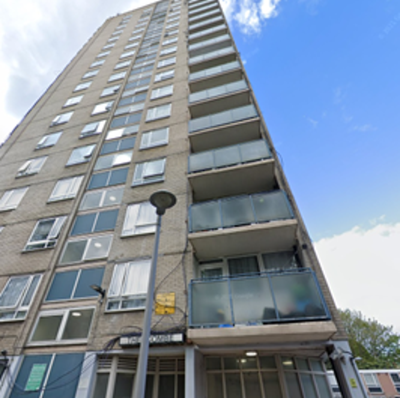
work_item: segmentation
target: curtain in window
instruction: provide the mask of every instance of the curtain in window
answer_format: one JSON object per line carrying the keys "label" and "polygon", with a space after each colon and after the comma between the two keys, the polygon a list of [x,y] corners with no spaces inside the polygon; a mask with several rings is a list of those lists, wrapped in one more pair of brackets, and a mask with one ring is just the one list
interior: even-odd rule
{"label": "curtain in window", "polygon": [[249,257],[245,257],[241,258],[231,259],[228,260],[229,274],[231,275],[235,275],[255,273],[259,272],[259,268],[256,256],[253,256]]}

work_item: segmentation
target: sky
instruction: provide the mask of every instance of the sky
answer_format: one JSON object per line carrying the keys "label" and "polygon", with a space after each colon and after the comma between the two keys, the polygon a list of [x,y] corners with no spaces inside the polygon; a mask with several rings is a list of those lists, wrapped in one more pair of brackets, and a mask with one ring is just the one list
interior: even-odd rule
{"label": "sky", "polygon": [[[400,141],[400,54],[398,47],[400,36],[400,0],[347,1],[343,0],[221,0],[239,51],[289,182],[338,306],[355,310],[386,325],[392,325],[400,334],[400,315],[395,306],[400,277],[400,263],[396,255],[400,239],[400,157],[398,153]],[[106,18],[153,2],[148,0],[115,0],[111,2],[95,0],[0,0],[0,142],[4,140],[29,109]]]}

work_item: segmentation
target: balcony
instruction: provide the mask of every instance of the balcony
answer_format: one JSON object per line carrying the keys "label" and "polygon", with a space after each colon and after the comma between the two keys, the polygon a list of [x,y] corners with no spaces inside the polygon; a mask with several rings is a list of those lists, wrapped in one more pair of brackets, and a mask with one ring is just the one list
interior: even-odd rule
{"label": "balcony", "polygon": [[218,50],[208,52],[201,55],[195,57],[189,58],[189,67],[191,73],[201,70],[213,67],[237,60],[236,50],[235,52],[235,48],[229,45]]}
{"label": "balcony", "polygon": [[199,260],[214,259],[223,256],[229,256],[259,252],[286,251],[291,249],[295,244],[295,237],[297,222],[294,218],[291,207],[284,192],[278,191],[233,197],[212,201],[193,204],[189,209],[189,239]]}
{"label": "balcony", "polygon": [[198,13],[208,10],[210,10],[219,6],[217,2],[213,0],[212,2],[207,2],[207,5],[202,6],[204,7],[196,8],[188,12],[189,17],[190,17],[197,14]]}
{"label": "balcony", "polygon": [[189,104],[191,116],[193,118],[198,118],[212,113],[221,112],[234,108],[242,107],[251,104],[250,92],[246,80],[240,80],[238,81],[215,87],[194,93],[189,95]]}
{"label": "balcony", "polygon": [[207,11],[203,13],[193,16],[188,19],[189,24],[191,24],[199,22],[207,19],[213,16],[221,15],[221,11],[219,8],[213,10]]}
{"label": "balcony", "polygon": [[324,340],[330,338],[336,331],[316,277],[312,270],[307,268],[281,272],[267,273],[191,281],[189,288],[189,323],[188,338],[197,344],[212,345],[221,343],[225,344],[245,344]]}
{"label": "balcony", "polygon": [[224,22],[224,19],[222,15],[221,15],[206,20],[198,23],[192,24],[189,25],[189,31],[190,33],[194,33],[200,31],[205,29],[203,28],[211,28],[216,26]]}
{"label": "balcony", "polygon": [[228,34],[223,34],[216,37],[199,42],[188,46],[189,54],[190,57],[196,57],[200,55],[203,55],[209,52],[216,51],[228,46],[231,46],[232,44],[231,36]]}
{"label": "balcony", "polygon": [[190,12],[198,7],[204,6],[208,4],[214,3],[217,1],[213,0],[204,0],[206,1],[190,2],[189,3],[188,7],[190,11]]}
{"label": "balcony", "polygon": [[188,41],[192,44],[202,41],[207,38],[207,39],[211,39],[212,38],[228,32],[227,25],[223,23],[221,24],[216,26],[196,33],[190,34],[188,37]]}
{"label": "balcony", "polygon": [[191,145],[192,152],[198,152],[245,142],[255,140],[260,138],[260,120],[256,109],[254,105],[248,105],[241,107],[193,119],[189,121],[189,138]]}
{"label": "balcony", "polygon": [[195,202],[228,196],[272,190],[274,185],[274,162],[271,153],[265,140],[258,140],[241,144],[193,154],[189,156],[189,180],[192,188]]}
{"label": "balcony", "polygon": [[236,81],[240,80],[242,78],[242,74],[240,62],[236,60],[236,61],[231,62],[210,68],[201,70],[197,72],[189,74],[189,82],[191,93],[195,92],[208,89],[223,84],[227,84]]}

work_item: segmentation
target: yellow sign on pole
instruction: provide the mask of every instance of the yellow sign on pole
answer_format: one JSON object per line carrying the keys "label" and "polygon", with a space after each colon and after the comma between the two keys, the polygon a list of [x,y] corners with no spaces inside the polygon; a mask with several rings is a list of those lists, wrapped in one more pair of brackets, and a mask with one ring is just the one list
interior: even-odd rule
{"label": "yellow sign on pole", "polygon": [[164,293],[156,295],[155,312],[156,315],[161,315],[174,314],[175,312],[175,293]]}
{"label": "yellow sign on pole", "polygon": [[348,379],[350,380],[350,384],[352,388],[357,388],[357,383],[355,379],[353,378]]}

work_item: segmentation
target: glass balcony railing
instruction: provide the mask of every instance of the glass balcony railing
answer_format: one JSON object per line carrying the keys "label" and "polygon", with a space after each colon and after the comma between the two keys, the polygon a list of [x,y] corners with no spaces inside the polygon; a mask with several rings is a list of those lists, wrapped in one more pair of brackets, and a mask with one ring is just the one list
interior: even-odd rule
{"label": "glass balcony railing", "polygon": [[188,38],[189,41],[204,36],[212,34],[219,31],[227,29],[227,25],[225,24],[221,24],[209,29],[194,33],[189,35]]}
{"label": "glass balcony railing", "polygon": [[244,90],[248,88],[248,86],[245,80],[242,80],[234,82],[204,90],[189,95],[189,103],[192,104],[196,102],[202,101],[221,96],[235,93],[236,92]]}
{"label": "glass balcony railing", "polygon": [[278,190],[272,192],[238,196],[213,201],[203,202],[191,205],[189,211],[189,232],[195,232],[229,228],[245,225],[263,223],[278,220],[292,219],[294,216],[285,192]]}
{"label": "glass balcony railing", "polygon": [[231,62],[221,65],[206,69],[196,72],[190,74],[189,77],[189,81],[193,81],[213,76],[222,73],[241,68],[239,61],[235,61]]}
{"label": "glass balcony railing", "polygon": [[208,52],[208,53],[189,58],[189,65],[191,65],[199,62],[203,62],[213,58],[215,58],[232,53],[235,53],[235,49],[231,46],[227,46],[219,50]]}
{"label": "glass balcony railing", "polygon": [[227,41],[231,40],[231,38],[229,34],[224,34],[208,40],[207,40],[194,44],[188,46],[188,50],[191,51],[197,50],[202,48],[225,41]]}
{"label": "glass balcony railing", "polygon": [[265,140],[258,140],[254,141],[248,142],[242,144],[229,146],[209,151],[200,152],[189,156],[189,173],[193,173],[232,166],[240,164],[249,163],[271,158],[272,156],[269,148]]}
{"label": "glass balcony railing", "polygon": [[254,105],[250,104],[242,107],[236,108],[226,111],[205,116],[190,120],[189,123],[189,133],[191,133],[202,130],[216,127],[249,119],[258,117],[257,111]]}
{"label": "glass balcony railing", "polygon": [[212,10],[192,17],[188,20],[190,24],[198,20],[209,17],[210,16],[218,14],[221,14],[220,10],[218,9],[214,10]]}
{"label": "glass balcony railing", "polygon": [[215,0],[204,0],[206,1],[196,2],[189,2],[189,7],[188,5],[189,10],[195,9],[197,7],[209,4],[215,2]]}
{"label": "glass balcony railing", "polygon": [[189,31],[199,28],[200,28],[209,24],[211,24],[219,21],[223,21],[223,17],[221,16],[216,16],[218,17],[211,18],[205,21],[204,21],[194,24],[189,25]]}
{"label": "glass balcony railing", "polygon": [[222,277],[213,279],[193,280],[189,286],[189,326],[193,328],[212,327],[230,327],[238,325],[260,325],[281,323],[329,320],[331,317],[315,274],[310,268],[272,273],[266,273],[228,277]]}
{"label": "glass balcony railing", "polygon": [[[188,12],[189,17],[190,16],[196,14],[196,13],[205,11],[218,6],[218,3],[213,0],[212,3],[199,8],[193,10]],[[209,2],[207,1],[207,3],[211,3]]]}

